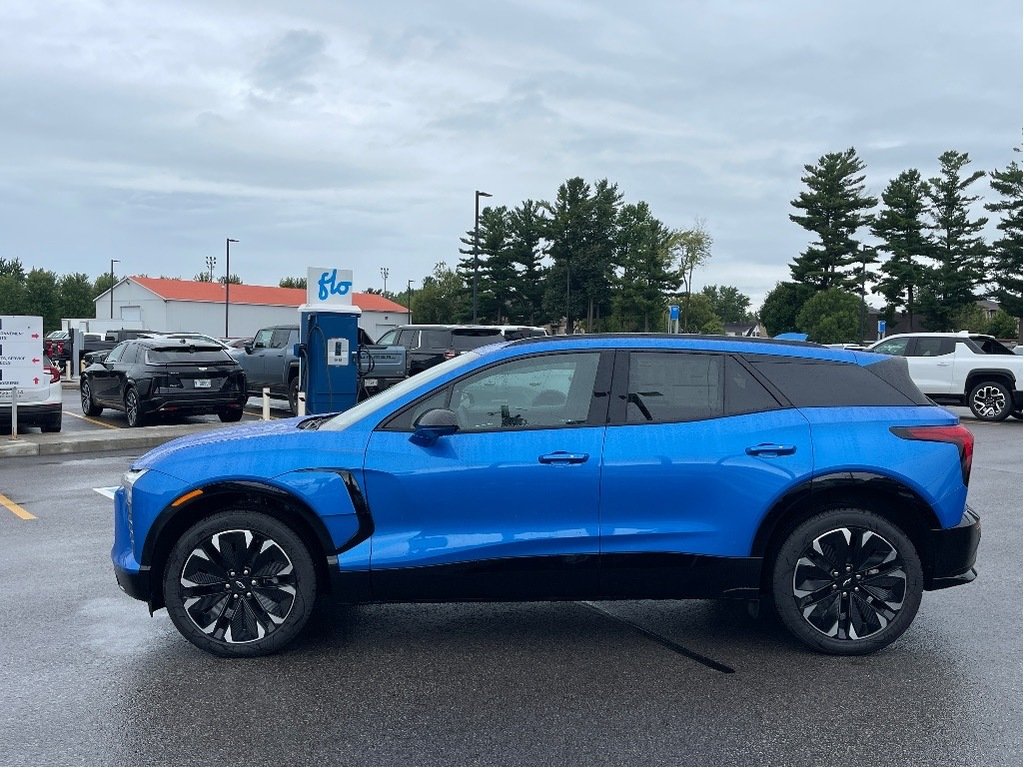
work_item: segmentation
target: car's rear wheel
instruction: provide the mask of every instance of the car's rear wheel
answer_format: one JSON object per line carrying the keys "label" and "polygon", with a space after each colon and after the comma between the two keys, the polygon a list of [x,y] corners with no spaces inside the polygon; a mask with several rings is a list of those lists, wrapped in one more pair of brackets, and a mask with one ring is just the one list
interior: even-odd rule
{"label": "car's rear wheel", "polygon": [[62,420],[60,415],[41,424],[40,428],[43,433],[60,433],[62,426]]}
{"label": "car's rear wheel", "polygon": [[130,387],[125,394],[125,409],[127,422],[128,426],[133,428],[143,426],[145,422],[145,418],[137,391],[134,387]]}
{"label": "car's rear wheel", "polygon": [[1004,421],[1012,412],[1012,401],[1011,394],[1005,384],[996,380],[987,380],[976,384],[969,393],[968,404],[974,416],[980,420],[993,422]]}
{"label": "car's rear wheel", "polygon": [[84,414],[91,417],[95,417],[101,415],[103,408],[95,403],[91,390],[91,386],[89,380],[83,376],[81,382],[80,389],[82,408]]}
{"label": "car's rear wheel", "polygon": [[173,547],[163,578],[163,596],[171,619],[183,636],[199,648],[221,656],[248,657],[269,654],[280,650],[300,632],[310,615],[316,596],[316,576],[310,553],[298,535],[285,524],[265,514],[243,510],[230,510],[203,520],[185,532]]}
{"label": "car's rear wheel", "polygon": [[233,423],[241,420],[243,413],[242,409],[226,409],[218,412],[218,416],[221,421],[225,423]]}
{"label": "car's rear wheel", "polygon": [[298,404],[299,380],[297,376],[289,380],[288,393],[288,400],[290,412],[294,416],[298,415]]}
{"label": "car's rear wheel", "polygon": [[873,652],[893,642],[909,627],[918,610],[923,589],[923,576],[919,556],[908,536],[901,530],[875,513],[853,508],[836,508],[817,515],[797,526],[785,539],[777,551],[772,572],[773,596],[780,619],[796,637],[816,650],[839,655],[855,655]]}

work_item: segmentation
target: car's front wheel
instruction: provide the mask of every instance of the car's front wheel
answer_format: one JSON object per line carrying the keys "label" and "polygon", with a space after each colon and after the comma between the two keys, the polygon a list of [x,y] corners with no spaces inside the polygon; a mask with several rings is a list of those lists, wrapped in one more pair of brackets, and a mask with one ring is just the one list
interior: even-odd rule
{"label": "car's front wheel", "polygon": [[316,576],[310,553],[298,535],[285,524],[266,514],[244,510],[232,510],[220,513],[201,521],[185,532],[173,547],[163,578],[163,596],[171,619],[183,636],[199,648],[221,656],[260,656],[278,651],[298,634],[309,618],[316,596]]}
{"label": "car's front wheel", "polygon": [[988,380],[976,384],[969,393],[968,404],[974,416],[980,420],[994,422],[1003,421],[1012,413],[1012,401],[1011,394],[1007,388],[1002,382],[995,380]]}
{"label": "car's front wheel", "polygon": [[877,514],[856,508],[837,508],[819,514],[800,524],[786,537],[777,551],[772,572],[773,596],[780,619],[796,637],[816,650],[839,655],[855,655],[873,652],[893,642],[909,627],[917,612],[923,591],[923,576],[919,556],[909,537],[901,530]]}

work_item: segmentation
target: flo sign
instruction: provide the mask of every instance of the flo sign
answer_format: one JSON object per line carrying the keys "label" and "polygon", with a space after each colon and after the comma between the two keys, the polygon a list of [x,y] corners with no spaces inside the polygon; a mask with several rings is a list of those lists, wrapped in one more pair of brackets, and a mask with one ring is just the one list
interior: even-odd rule
{"label": "flo sign", "polygon": [[353,274],[351,270],[331,268],[310,267],[307,274],[307,305],[352,305]]}
{"label": "flo sign", "polygon": [[0,315],[0,389],[36,386],[45,379],[43,371],[43,325],[42,318],[37,316],[12,316]]}

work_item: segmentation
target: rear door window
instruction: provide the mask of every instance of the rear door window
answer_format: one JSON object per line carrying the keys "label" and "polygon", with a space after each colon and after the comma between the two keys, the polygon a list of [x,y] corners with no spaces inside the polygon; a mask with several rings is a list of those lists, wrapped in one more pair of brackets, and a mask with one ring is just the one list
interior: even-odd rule
{"label": "rear door window", "polygon": [[909,347],[908,356],[917,357],[933,357],[945,355],[953,352],[955,344],[955,339],[948,337],[919,337],[914,339],[914,343]]}
{"label": "rear door window", "polygon": [[723,358],[719,356],[670,352],[635,352],[630,354],[626,417],[626,422],[630,424],[684,422],[718,417],[724,415]]}
{"label": "rear door window", "polygon": [[450,348],[451,339],[450,336],[450,331],[439,329],[425,329],[421,331],[420,348],[431,350],[446,350]]}

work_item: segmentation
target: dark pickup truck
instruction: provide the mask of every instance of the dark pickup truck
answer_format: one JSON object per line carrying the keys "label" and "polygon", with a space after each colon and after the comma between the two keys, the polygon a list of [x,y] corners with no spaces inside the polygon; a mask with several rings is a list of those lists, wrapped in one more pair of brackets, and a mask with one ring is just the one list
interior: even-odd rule
{"label": "dark pickup truck", "polygon": [[86,334],[82,347],[78,352],[80,370],[84,370],[90,363],[102,361],[102,353],[108,352],[123,341],[151,337],[160,333],[148,330],[120,329],[106,332],[101,339],[97,339],[91,334]]}
{"label": "dark pickup truck", "polygon": [[[263,388],[268,387],[272,396],[288,400],[290,410],[294,415],[298,413],[299,371],[299,359],[294,353],[295,346],[299,341],[299,329],[297,325],[265,327],[256,333],[252,341],[242,349],[231,350],[230,354],[238,361],[246,375],[247,388],[250,396],[261,396]],[[360,400],[390,386],[405,377],[405,348],[374,344],[366,332],[359,328],[359,396]],[[374,370],[385,371],[384,375],[375,375]],[[401,373],[394,372],[397,367]]]}

